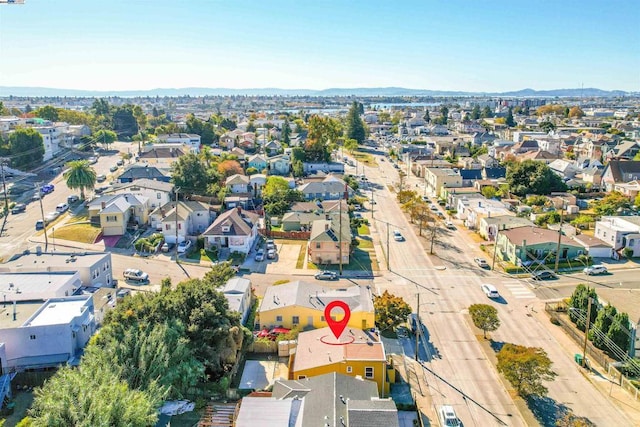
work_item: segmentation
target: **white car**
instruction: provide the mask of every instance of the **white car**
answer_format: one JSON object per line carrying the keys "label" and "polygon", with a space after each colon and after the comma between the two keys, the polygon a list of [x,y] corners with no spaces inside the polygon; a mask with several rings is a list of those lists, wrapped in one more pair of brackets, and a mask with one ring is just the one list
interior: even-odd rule
{"label": "white car", "polygon": [[50,222],[56,219],[60,216],[60,212],[56,211],[51,211],[53,212],[50,212],[45,215],[45,221],[46,219],[49,223]]}
{"label": "white car", "polygon": [[461,423],[456,414],[452,406],[448,405],[444,405],[439,408],[438,412],[441,422],[442,427],[460,427]]}
{"label": "white car", "polygon": [[276,249],[274,248],[272,248],[267,250],[267,259],[275,259],[276,255]]}
{"label": "white car", "polygon": [[264,260],[264,251],[262,250],[258,250],[256,253],[255,258],[254,256],[255,261],[260,262]]}
{"label": "white car", "polygon": [[185,253],[191,248],[192,244],[190,240],[186,240],[181,242],[180,242],[177,249],[178,253],[181,254]]}
{"label": "white car", "polygon": [[149,277],[148,274],[138,269],[133,269],[129,268],[131,269],[126,269],[123,273],[125,280],[137,282],[147,282]]}
{"label": "white car", "polygon": [[482,290],[488,298],[496,299],[500,298],[500,294],[494,286],[490,284],[482,284],[481,287]]}
{"label": "white car", "polygon": [[453,223],[451,222],[453,221],[448,220],[446,221],[445,222],[446,229],[447,228],[451,230],[455,229],[455,227]]}
{"label": "white car", "polygon": [[480,267],[484,269],[489,268],[489,264],[488,263],[485,259],[481,258],[474,258],[474,262]]}
{"label": "white car", "polygon": [[608,272],[607,268],[603,265],[597,264],[599,265],[594,265],[587,267],[583,270],[584,273],[588,275],[595,275],[604,274],[608,273]]}
{"label": "white car", "polygon": [[67,203],[61,203],[56,206],[56,211],[60,213],[63,213],[67,211],[68,209],[69,208]]}
{"label": "white car", "polygon": [[393,231],[393,236],[395,241],[404,241],[404,238],[402,234],[397,230]]}

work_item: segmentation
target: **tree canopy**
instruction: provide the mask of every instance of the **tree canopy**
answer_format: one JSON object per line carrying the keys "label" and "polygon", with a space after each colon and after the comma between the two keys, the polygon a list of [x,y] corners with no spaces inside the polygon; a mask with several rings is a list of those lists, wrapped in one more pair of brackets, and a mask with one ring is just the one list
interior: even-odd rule
{"label": "tree canopy", "polygon": [[572,294],[569,301],[569,316],[572,322],[574,322],[578,328],[584,331],[586,326],[585,321],[588,305],[589,298],[592,298],[590,318],[590,323],[593,323],[596,319],[598,307],[598,297],[594,288],[589,287],[583,284],[578,284],[578,285]]}
{"label": "tree canopy", "polygon": [[629,197],[617,191],[613,191],[606,194],[601,200],[597,200],[592,203],[593,211],[598,215],[613,215],[617,214],[619,209],[624,208],[629,208],[631,204]]}
{"label": "tree canopy", "polygon": [[83,201],[85,198],[85,190],[93,189],[96,182],[96,173],[87,160],[77,160],[67,163],[68,169],[64,174],[67,186],[71,189],[80,189],[80,197]]}
{"label": "tree canopy", "polygon": [[193,194],[206,194],[210,180],[210,176],[204,164],[199,159],[197,155],[193,153],[189,153],[180,157],[172,166],[172,181],[176,187],[180,187],[183,192]]}
{"label": "tree canopy", "polygon": [[484,337],[486,340],[486,331],[496,331],[500,325],[500,320],[499,320],[496,308],[490,305],[484,304],[474,304],[469,307],[469,313],[475,326],[478,328],[483,330]]}
{"label": "tree canopy", "polygon": [[12,167],[20,169],[29,169],[39,165],[43,161],[45,150],[42,135],[36,130],[32,128],[18,128],[8,136],[8,147],[9,155],[12,156]]}
{"label": "tree canopy", "polygon": [[381,331],[390,329],[393,330],[407,321],[407,318],[411,312],[411,307],[400,297],[394,295],[385,290],[383,294],[379,296],[374,296],[375,323]]}
{"label": "tree canopy", "polygon": [[497,355],[498,362],[497,367],[498,371],[504,375],[513,386],[519,395],[524,396],[528,396],[533,395],[542,396],[547,393],[547,388],[543,385],[543,381],[552,381],[557,374],[551,369],[552,363],[545,351],[541,348],[528,347],[507,343],[502,348]]}
{"label": "tree canopy", "polygon": [[567,187],[560,177],[550,169],[548,165],[543,162],[531,160],[526,160],[520,163],[512,162],[507,169],[506,180],[509,186],[511,192],[519,196],[523,196],[530,194],[544,195],[556,191],[565,191]]}
{"label": "tree canopy", "polygon": [[360,117],[360,113],[361,105],[356,101],[354,101],[348,112],[346,119],[346,138],[355,140],[359,143],[363,143],[366,137],[366,133],[365,126],[363,121]]}

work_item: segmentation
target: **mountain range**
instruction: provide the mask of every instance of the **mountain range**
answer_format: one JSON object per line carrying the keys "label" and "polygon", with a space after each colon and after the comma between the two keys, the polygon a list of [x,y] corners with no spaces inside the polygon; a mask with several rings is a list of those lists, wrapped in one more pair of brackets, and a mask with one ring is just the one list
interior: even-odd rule
{"label": "mountain range", "polygon": [[446,91],[404,88],[398,87],[361,88],[332,88],[320,90],[302,89],[256,88],[241,89],[192,87],[186,88],[161,88],[146,90],[125,90],[105,91],[51,88],[41,87],[14,87],[0,86],[0,97],[14,96],[19,97],[55,97],[59,96],[78,97],[106,97],[110,96],[125,97],[151,97],[199,96],[232,96],[236,95],[259,96],[323,96],[327,97],[342,96],[381,96],[385,97],[398,96],[450,97],[481,96],[526,97],[613,97],[631,95],[635,93],[618,90],[607,91],[595,88],[556,89],[550,90],[536,90],[528,88],[516,91],[502,92],[480,92]]}

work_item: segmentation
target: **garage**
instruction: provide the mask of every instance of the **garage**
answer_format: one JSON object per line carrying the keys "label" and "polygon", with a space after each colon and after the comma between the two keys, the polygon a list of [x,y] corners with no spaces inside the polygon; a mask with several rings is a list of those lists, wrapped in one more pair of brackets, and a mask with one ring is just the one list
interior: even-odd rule
{"label": "garage", "polygon": [[585,248],[586,253],[593,258],[605,258],[609,259],[612,258],[613,248],[603,241],[595,237],[582,234],[572,237],[576,242]]}

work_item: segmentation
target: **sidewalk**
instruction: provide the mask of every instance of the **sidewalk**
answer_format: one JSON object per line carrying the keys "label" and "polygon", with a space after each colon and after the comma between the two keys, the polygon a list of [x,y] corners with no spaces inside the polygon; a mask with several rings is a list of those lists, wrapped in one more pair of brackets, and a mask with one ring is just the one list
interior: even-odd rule
{"label": "sidewalk", "polygon": [[[626,391],[608,377],[604,369],[589,358],[591,365],[591,371],[581,370],[583,376],[604,396],[608,396],[608,399],[615,404],[615,406],[631,420],[635,426],[640,426],[640,400],[636,400]],[[577,344],[559,327],[554,327],[544,309],[544,303],[536,304],[535,310],[530,313],[538,319],[561,346],[566,353],[571,357],[575,354],[582,354],[582,348]]]}

